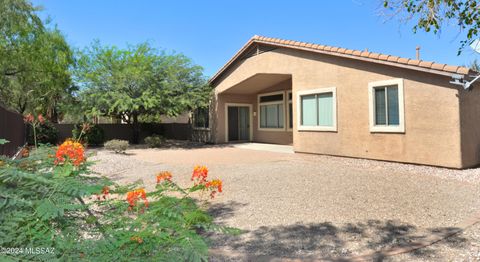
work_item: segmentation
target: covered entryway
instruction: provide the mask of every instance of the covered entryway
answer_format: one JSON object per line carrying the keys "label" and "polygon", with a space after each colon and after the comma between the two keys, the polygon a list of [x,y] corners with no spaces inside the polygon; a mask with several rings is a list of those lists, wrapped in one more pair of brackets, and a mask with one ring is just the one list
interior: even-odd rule
{"label": "covered entryway", "polygon": [[228,104],[227,102],[225,111],[227,112],[226,117],[226,142],[233,142],[248,141],[252,140],[252,118],[251,114],[252,110],[252,105],[248,104]]}
{"label": "covered entryway", "polygon": [[211,121],[216,123],[215,143],[242,142],[251,142],[291,145],[293,141],[293,118],[292,81],[291,75],[285,74],[256,74],[244,80],[217,94],[216,98],[217,110],[213,117],[219,117]]}

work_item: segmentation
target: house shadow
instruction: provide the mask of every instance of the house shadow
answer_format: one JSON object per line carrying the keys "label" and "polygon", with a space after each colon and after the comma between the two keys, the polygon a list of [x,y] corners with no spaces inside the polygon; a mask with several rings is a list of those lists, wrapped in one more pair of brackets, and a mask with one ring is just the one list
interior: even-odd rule
{"label": "house shadow", "polygon": [[[417,243],[427,242],[431,239],[449,237],[428,247],[417,249],[408,253],[407,256],[418,259],[434,256],[441,261],[438,251],[446,246],[450,248],[461,249],[466,247],[470,241],[459,234],[453,234],[460,228],[450,227],[420,228],[411,224],[396,220],[370,220],[348,223],[339,225],[333,222],[327,222],[303,224],[299,223],[283,226],[264,226],[251,231],[245,231],[240,235],[231,235],[213,234],[207,235],[211,242],[211,249],[222,252],[211,252],[211,261],[276,261],[283,259],[317,260],[328,261],[350,261],[358,255],[369,254],[367,261],[383,261],[386,257],[384,251],[389,250],[409,247]],[[243,204],[235,202],[230,202],[225,204],[215,204],[209,211],[216,219],[231,218]]]}

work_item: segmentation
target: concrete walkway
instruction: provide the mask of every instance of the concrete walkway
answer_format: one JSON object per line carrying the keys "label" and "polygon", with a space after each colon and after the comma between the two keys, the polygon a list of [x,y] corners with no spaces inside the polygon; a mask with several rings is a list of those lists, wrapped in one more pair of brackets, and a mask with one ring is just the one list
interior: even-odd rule
{"label": "concrete walkway", "polygon": [[232,144],[234,148],[248,149],[253,150],[265,151],[281,153],[294,153],[293,146],[289,145],[268,144],[262,143],[243,143],[239,144]]}

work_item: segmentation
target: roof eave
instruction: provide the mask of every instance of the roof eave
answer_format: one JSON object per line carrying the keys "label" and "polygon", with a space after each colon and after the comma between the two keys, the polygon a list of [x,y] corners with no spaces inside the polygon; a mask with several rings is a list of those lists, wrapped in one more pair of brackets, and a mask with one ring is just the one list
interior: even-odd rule
{"label": "roof eave", "polygon": [[[217,80],[248,48],[254,44],[260,44],[272,46],[297,50],[301,50],[309,52],[322,54],[352,59],[380,64],[413,70],[429,73],[446,76],[450,77],[455,74],[467,75],[472,72],[468,68],[466,72],[464,67],[461,72],[455,71],[456,72],[450,71],[433,69],[431,68],[423,67],[419,65],[412,65],[408,64],[408,59],[406,63],[398,62],[393,62],[371,58],[362,56],[340,53],[305,47],[306,43],[304,46],[284,44],[290,42],[288,41],[274,42],[261,40],[259,36],[254,36],[212,77],[207,83],[212,84]],[[440,64],[444,68],[448,66],[444,64]]]}

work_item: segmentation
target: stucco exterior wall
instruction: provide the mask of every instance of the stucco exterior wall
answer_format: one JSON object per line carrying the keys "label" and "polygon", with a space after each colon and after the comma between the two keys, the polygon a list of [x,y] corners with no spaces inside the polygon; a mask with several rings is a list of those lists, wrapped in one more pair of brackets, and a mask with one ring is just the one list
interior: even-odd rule
{"label": "stucco exterior wall", "polygon": [[460,90],[459,94],[460,102],[460,107],[461,137],[462,167],[474,167],[480,165],[480,84],[477,83],[470,91]]}
{"label": "stucco exterior wall", "polygon": [[[474,146],[466,146],[472,138],[478,140],[479,129],[470,133],[463,133],[463,141],[460,130],[460,105],[459,98],[464,96],[457,87],[447,84],[450,80],[448,77],[389,66],[290,49],[278,49],[246,59],[231,67],[216,85],[216,94],[220,93],[250,77],[259,73],[292,74],[293,107],[294,115],[293,142],[294,150],[300,152],[324,154],[423,164],[456,168],[462,168],[479,162],[478,157],[466,157],[461,153],[472,152]],[[396,78],[404,78],[405,134],[389,133],[371,133],[369,127],[369,109],[368,82],[387,80]],[[337,132],[307,131],[297,131],[297,92],[299,91],[327,87],[336,87],[337,97]],[[480,96],[475,94],[475,98],[465,99],[463,111],[469,111],[469,104],[477,103]],[[469,119],[461,120],[468,125],[474,125],[473,112]],[[224,117],[222,110],[223,106],[218,106],[217,120]],[[223,100],[220,94],[219,101]],[[222,132],[220,127],[217,132]]]}

